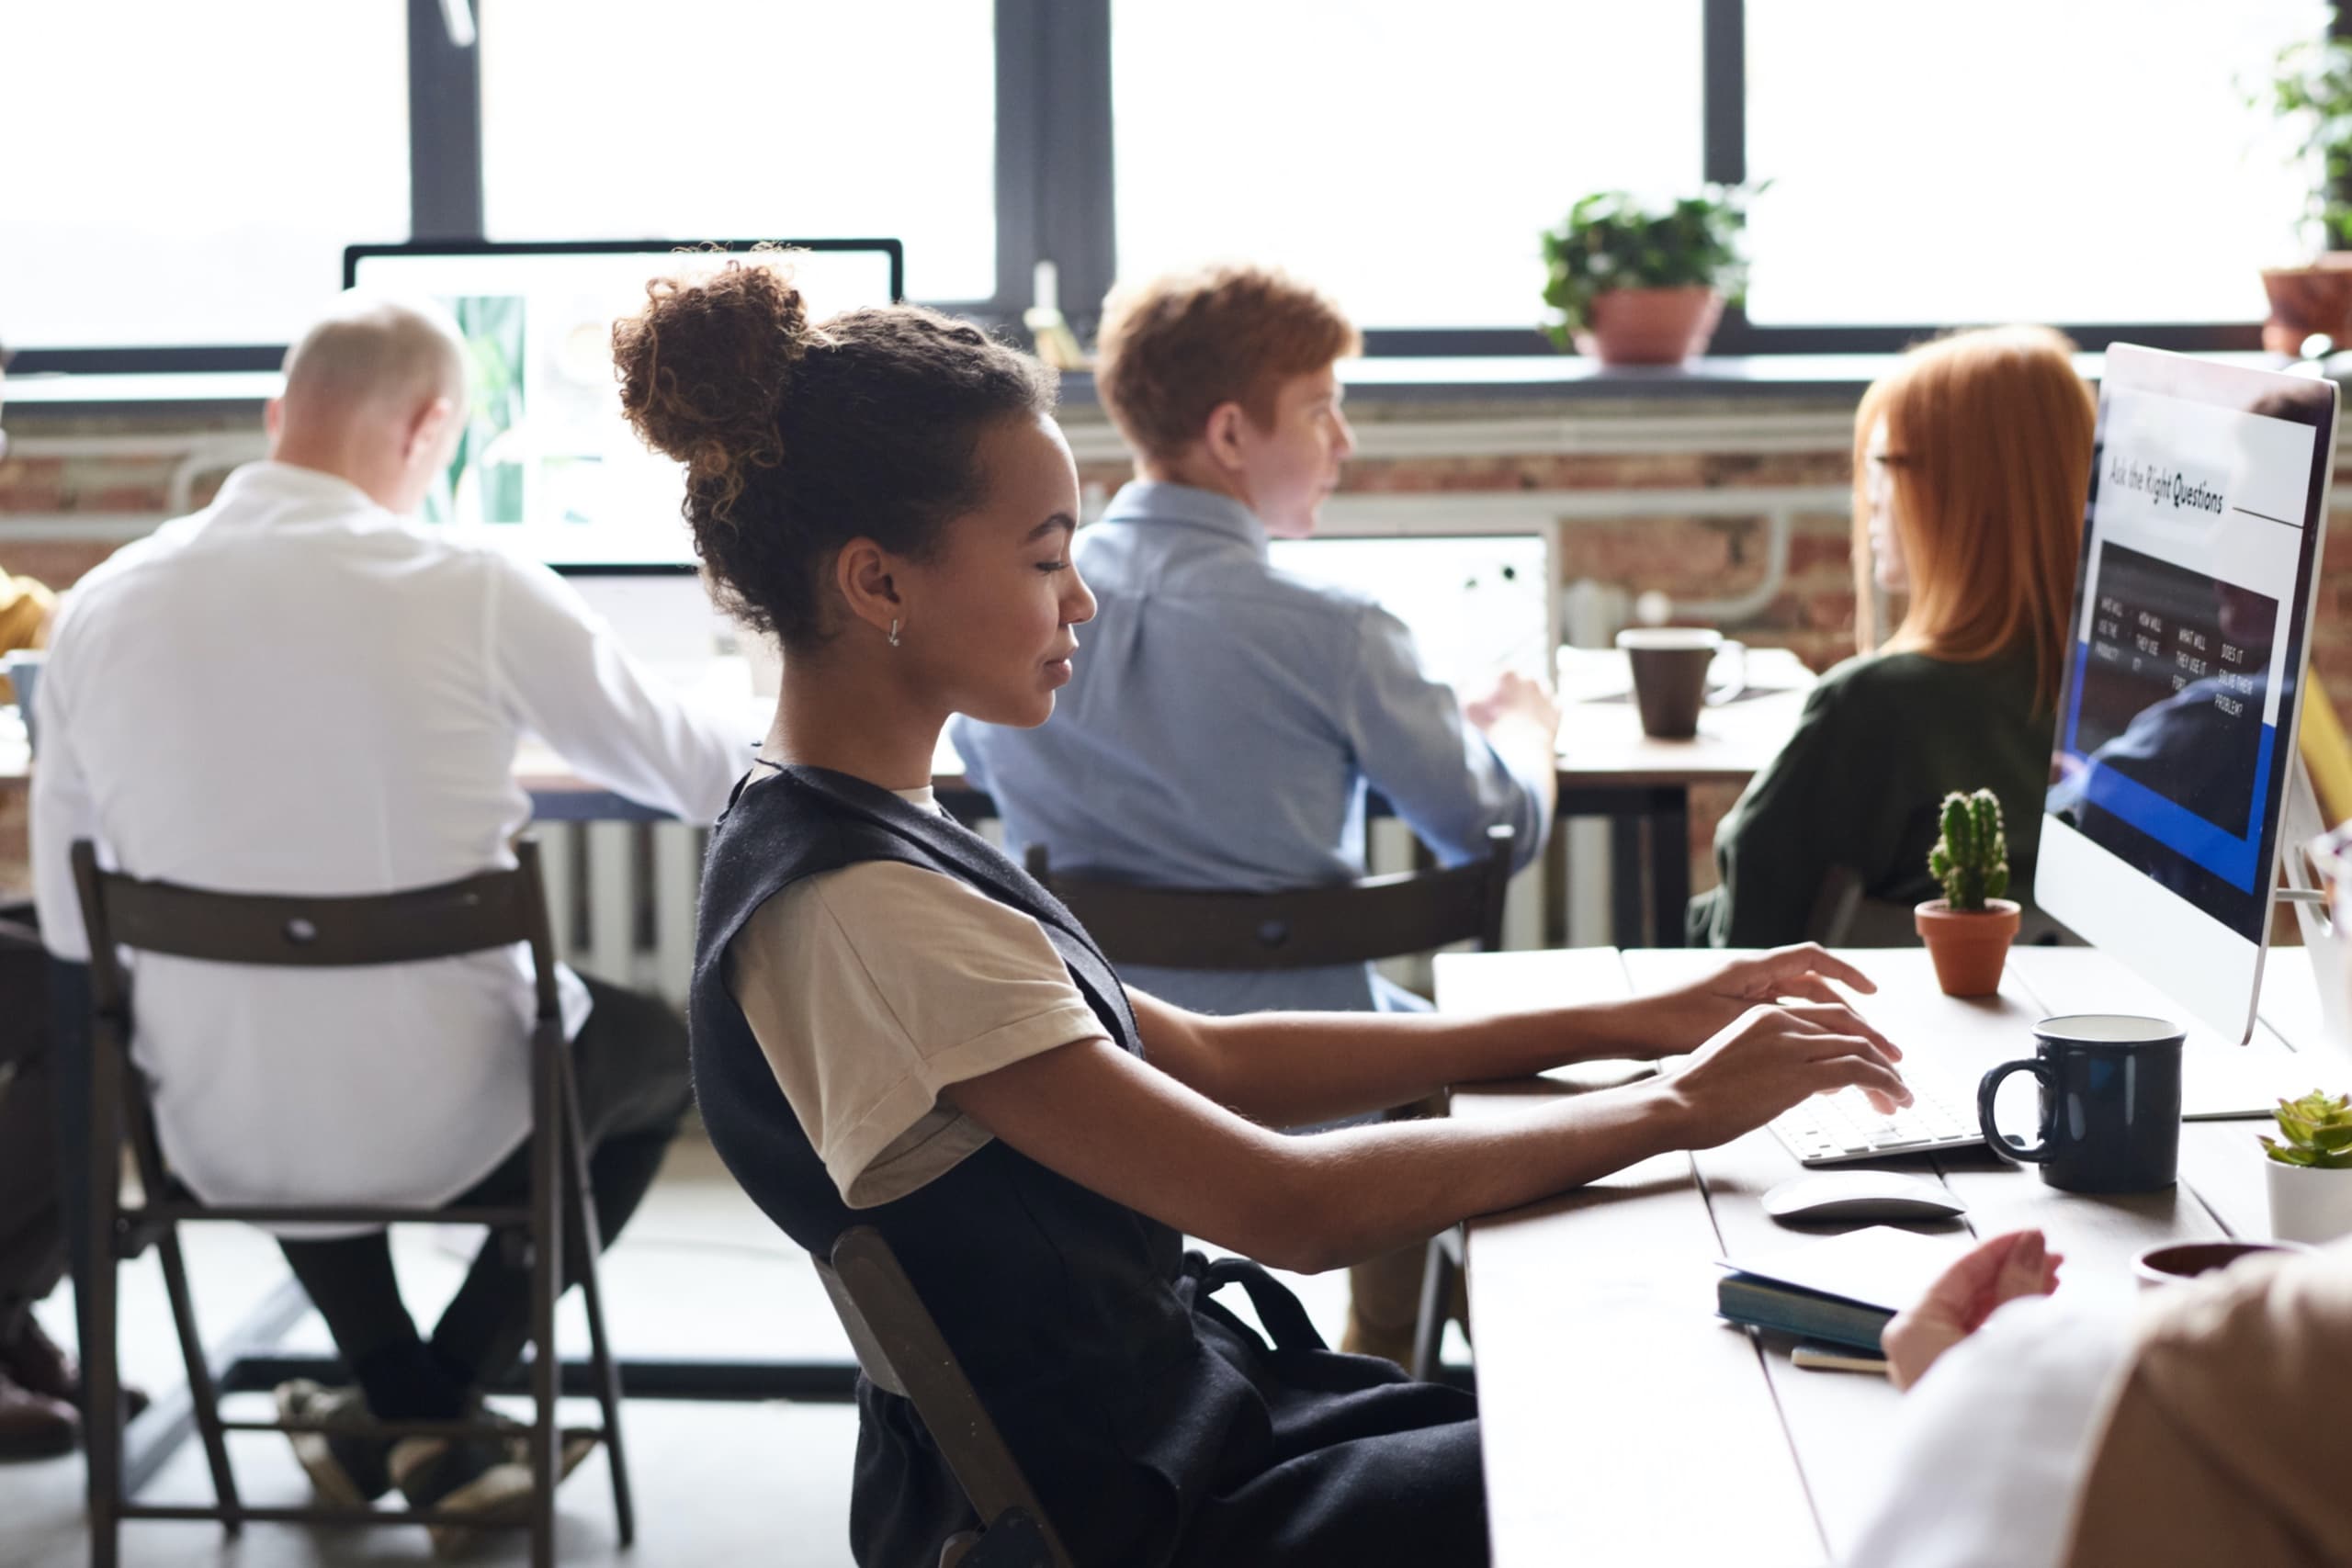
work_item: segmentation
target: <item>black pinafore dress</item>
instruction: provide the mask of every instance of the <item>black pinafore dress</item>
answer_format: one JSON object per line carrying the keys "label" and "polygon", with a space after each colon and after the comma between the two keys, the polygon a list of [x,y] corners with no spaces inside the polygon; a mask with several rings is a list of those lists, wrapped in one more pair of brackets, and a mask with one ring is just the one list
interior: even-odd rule
{"label": "black pinafore dress", "polygon": [[[1060,1177],[997,1140],[914,1192],[866,1211],[847,1209],[784,1095],[727,985],[727,946],[760,905],[797,880],[869,860],[896,860],[956,877],[1038,920],[1109,1037],[1128,1052],[1145,1054],[1112,965],[1056,899],[992,846],[956,824],[862,781],[820,769],[792,768],[747,779],[714,831],[705,871],[690,1010],[695,1096],[714,1145],[748,1194],[797,1243],[820,1258],[851,1224],[872,1224],[885,1235],[1080,1564],[1473,1564],[1486,1561],[1485,1520],[1474,1402],[1455,1390],[1408,1381],[1391,1362],[1327,1351],[1293,1295],[1253,1264],[1186,1253],[1175,1230]],[[851,1510],[852,1550],[867,1568],[931,1568],[946,1537],[975,1523],[970,1507],[910,1403],[859,1379],[861,1422]],[[1225,1283],[1243,1285],[1272,1345],[1210,1298]]]}

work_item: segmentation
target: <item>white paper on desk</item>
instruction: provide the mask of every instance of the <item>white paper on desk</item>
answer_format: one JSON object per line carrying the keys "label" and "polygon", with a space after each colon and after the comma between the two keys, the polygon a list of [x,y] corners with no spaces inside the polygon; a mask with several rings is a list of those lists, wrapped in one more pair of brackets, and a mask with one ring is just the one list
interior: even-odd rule
{"label": "white paper on desk", "polygon": [[1717,1259],[1720,1267],[1878,1309],[1897,1312],[1917,1302],[1938,1277],[1972,1245],[1970,1238],[1934,1237],[1890,1226],[1871,1226],[1741,1260]]}

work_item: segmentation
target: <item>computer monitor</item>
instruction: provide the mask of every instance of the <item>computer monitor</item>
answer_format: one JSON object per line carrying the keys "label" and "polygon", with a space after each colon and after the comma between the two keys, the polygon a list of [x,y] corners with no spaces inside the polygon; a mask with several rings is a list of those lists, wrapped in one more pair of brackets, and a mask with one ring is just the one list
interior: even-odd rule
{"label": "computer monitor", "polygon": [[1532,534],[1331,536],[1270,542],[1271,564],[1288,572],[1363,592],[1403,621],[1413,635],[1425,671],[1467,698],[1482,697],[1504,670],[1544,678],[1558,643],[1546,537]]}
{"label": "computer monitor", "polygon": [[705,690],[717,698],[741,695],[756,682],[772,694],[775,682],[750,667],[753,661],[772,659],[755,636],[723,614],[713,601],[699,572],[691,565],[572,563],[556,569],[637,661],[683,690]]}
{"label": "computer monitor", "polygon": [[2119,344],[2106,353],[2081,558],[2033,895],[2048,913],[2141,974],[2224,1039],[2243,1043],[2251,1034],[2278,873],[2284,785],[2297,763],[2298,722],[2332,468],[2337,396],[2334,383]]}
{"label": "computer monitor", "polygon": [[[751,244],[648,241],[531,243],[432,242],[349,247],[345,254],[345,285],[437,299],[454,314],[470,349],[472,383],[468,425],[444,482],[426,500],[425,515],[557,566],[677,566],[694,559],[681,512],[684,486],[681,466],[646,449],[622,418],[611,351],[611,323],[644,304],[648,280],[717,265]],[[854,308],[896,303],[903,295],[903,249],[895,239],[786,241],[796,278],[815,321]]]}

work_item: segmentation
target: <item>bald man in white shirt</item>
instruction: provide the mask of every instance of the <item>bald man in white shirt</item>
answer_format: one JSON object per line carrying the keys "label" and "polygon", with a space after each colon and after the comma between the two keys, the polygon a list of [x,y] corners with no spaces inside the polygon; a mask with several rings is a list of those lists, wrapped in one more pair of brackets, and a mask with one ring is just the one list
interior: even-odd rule
{"label": "bald man in white shirt", "polygon": [[[540,735],[592,782],[695,823],[718,815],[753,739],[653,682],[553,572],[412,521],[466,423],[463,342],[436,309],[350,296],[288,353],[285,394],[269,407],[270,458],[232,473],[211,506],[119,551],[64,597],[36,697],[40,750],[31,798],[35,886],[44,939],[59,959],[86,960],[69,848],[87,837],[125,873],[224,891],[365,895],[441,883],[514,863],[510,845],[530,811],[511,768],[523,733]],[[141,955],[135,1055],[146,1075],[166,1156],[198,1195],[219,1203],[512,1203],[527,1190],[529,959],[519,950],[435,964],[326,971],[258,971]],[[382,1232],[281,1239],[378,1417],[456,1416],[520,1354],[528,1308],[527,1273],[493,1237],[427,1341],[401,1306]],[[690,1098],[683,1025],[664,1005],[563,972],[560,987],[591,1145],[591,1194],[608,1242],[646,1191]],[[322,1493],[358,1505],[398,1484],[413,1501],[488,1510],[511,1503],[516,1467],[432,1439],[310,1438],[295,1444]],[[280,1404],[300,1416],[352,1415],[356,1397],[289,1384]]]}

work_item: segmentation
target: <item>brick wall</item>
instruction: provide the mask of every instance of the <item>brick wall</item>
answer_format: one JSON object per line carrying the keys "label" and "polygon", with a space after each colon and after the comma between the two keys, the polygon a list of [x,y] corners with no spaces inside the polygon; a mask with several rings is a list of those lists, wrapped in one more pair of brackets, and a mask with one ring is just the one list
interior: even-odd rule
{"label": "brick wall", "polygon": [[[1419,407],[1384,403],[1354,408],[1364,454],[1350,466],[1343,487],[1350,492],[1430,497],[1529,492],[1838,488],[1849,482],[1849,455],[1838,427],[1838,405],[1815,401],[1802,404]],[[0,460],[0,566],[66,587],[118,545],[62,536],[78,517],[161,515],[176,460],[169,457],[24,456]],[[1586,579],[1686,599],[1738,595],[1762,579],[1762,518],[1650,516],[1566,520],[1562,525],[1562,582]],[[1851,654],[1854,603],[1845,513],[1799,514],[1785,583],[1760,615],[1725,629],[1756,645],[1790,647],[1816,670]],[[1815,451],[1607,451],[1611,425],[1641,426],[1646,445],[1658,446],[1660,423],[1685,412],[1711,431],[1736,430],[1742,416],[1815,415],[1826,434]],[[2313,652],[2317,668],[2348,722],[2352,718],[2352,533],[2343,521],[2327,547]],[[1445,456],[1443,434],[1430,427],[1454,418],[1476,423],[1482,446],[1494,446],[1498,419],[1541,446],[1564,421],[1577,431],[1579,450]],[[1125,463],[1112,458],[1098,414],[1081,407],[1068,413],[1085,482],[1113,488],[1128,476]],[[1734,792],[1702,789],[1692,798],[1693,886],[1712,886],[1711,833]],[[22,791],[0,790],[0,889],[24,884]],[[36,455],[41,435],[157,434],[154,420],[86,419],[14,426]],[[1414,456],[1383,456],[1383,425],[1412,424]],[[199,475],[193,498],[202,505],[221,476]],[[209,433],[238,428],[232,421],[171,427]]]}

